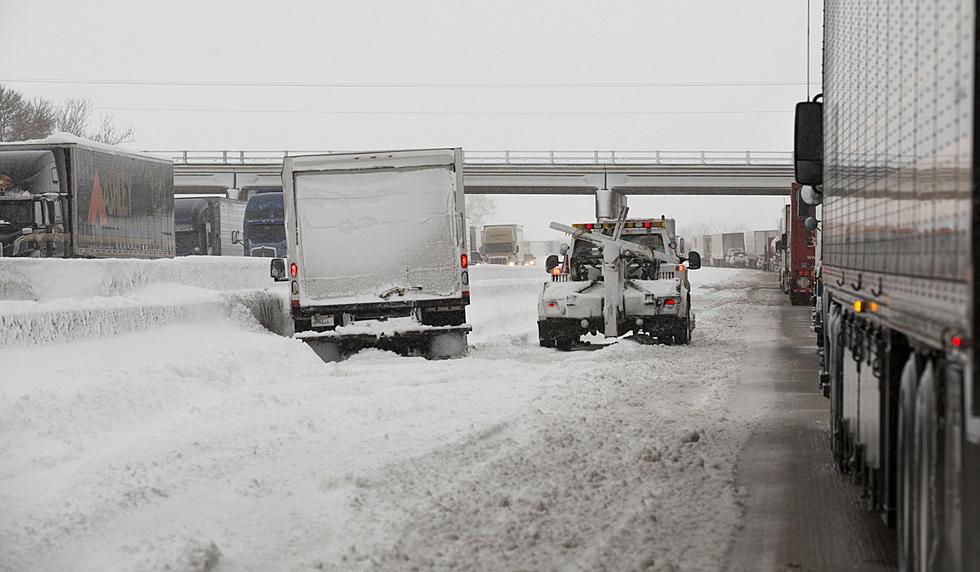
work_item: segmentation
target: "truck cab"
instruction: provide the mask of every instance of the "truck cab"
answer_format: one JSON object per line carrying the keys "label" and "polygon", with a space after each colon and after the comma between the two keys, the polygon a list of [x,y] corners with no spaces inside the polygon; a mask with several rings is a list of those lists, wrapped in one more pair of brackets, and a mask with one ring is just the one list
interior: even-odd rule
{"label": "truck cab", "polygon": [[[630,331],[661,343],[689,343],[695,320],[691,305],[689,271],[700,267],[700,253],[690,252],[685,258],[683,241],[673,234],[673,219],[624,219],[619,239],[627,243],[615,260],[611,260],[606,245],[593,239],[596,233],[605,237],[607,246],[615,235],[615,222],[573,224],[575,232],[569,244],[563,248],[564,261],[553,255],[545,265],[552,279],[545,283],[538,304],[539,345],[567,350],[584,334],[622,335]],[[610,308],[617,309],[614,323],[610,325]],[[647,254],[629,249],[634,245],[644,250]],[[611,276],[618,283],[606,285]],[[606,296],[616,296],[614,300],[606,300]]]}
{"label": "truck cab", "polygon": [[252,256],[276,258],[286,256],[287,247],[283,197],[283,191],[253,193],[246,202],[241,241],[243,245],[245,256]]}
{"label": "truck cab", "polygon": [[67,211],[67,194],[62,191],[57,159],[54,150],[11,150],[0,153],[0,257],[63,257],[68,255],[65,215]]}

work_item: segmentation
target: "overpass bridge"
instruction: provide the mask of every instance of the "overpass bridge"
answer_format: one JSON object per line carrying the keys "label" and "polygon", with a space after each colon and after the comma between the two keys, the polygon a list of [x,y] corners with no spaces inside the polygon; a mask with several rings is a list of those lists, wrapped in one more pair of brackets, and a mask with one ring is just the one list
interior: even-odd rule
{"label": "overpass bridge", "polygon": [[[465,193],[470,194],[548,195],[596,195],[598,191],[611,191],[617,195],[733,195],[739,196],[788,195],[793,176],[792,154],[788,152],[658,151],[466,151],[464,169]],[[175,169],[175,189],[179,192],[211,192],[228,188],[257,189],[281,187],[280,172],[283,157],[331,152],[329,151],[149,151],[155,155],[171,159]]]}

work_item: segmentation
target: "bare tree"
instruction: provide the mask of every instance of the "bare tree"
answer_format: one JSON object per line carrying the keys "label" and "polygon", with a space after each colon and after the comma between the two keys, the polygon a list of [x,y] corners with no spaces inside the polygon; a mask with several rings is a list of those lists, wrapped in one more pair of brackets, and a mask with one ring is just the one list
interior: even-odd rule
{"label": "bare tree", "polygon": [[135,135],[132,126],[122,129],[117,128],[114,123],[113,116],[107,115],[102,117],[101,125],[97,131],[88,136],[91,140],[110,145],[116,145],[122,143],[134,141]]}
{"label": "bare tree", "polygon": [[53,105],[48,101],[38,97],[22,105],[19,113],[16,114],[11,136],[14,141],[43,138],[49,135],[54,131],[56,120],[56,111]]}
{"label": "bare tree", "polygon": [[22,95],[18,92],[0,84],[0,141],[11,141],[15,140],[13,136],[15,130],[15,126],[22,113],[24,104]]}
{"label": "bare tree", "polygon": [[483,224],[490,217],[495,213],[497,205],[493,198],[487,195],[465,195],[465,201],[466,213],[469,224],[476,226]]}
{"label": "bare tree", "polygon": [[57,109],[57,113],[56,130],[58,131],[70,133],[79,137],[86,137],[91,116],[92,107],[91,102],[83,98],[70,98],[61,103]]}

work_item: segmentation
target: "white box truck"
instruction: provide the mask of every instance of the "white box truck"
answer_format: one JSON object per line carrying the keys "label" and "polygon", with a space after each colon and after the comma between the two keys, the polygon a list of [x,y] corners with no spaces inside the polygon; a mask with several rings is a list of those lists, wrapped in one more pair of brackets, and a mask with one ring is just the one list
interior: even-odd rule
{"label": "white box truck", "polygon": [[274,279],[290,281],[291,312],[297,337],[307,342],[326,360],[336,360],[365,347],[376,347],[408,355],[424,355],[433,359],[464,355],[469,330],[464,311],[470,300],[461,148],[287,157],[284,161],[282,174],[287,241],[287,259],[273,259],[271,271]]}

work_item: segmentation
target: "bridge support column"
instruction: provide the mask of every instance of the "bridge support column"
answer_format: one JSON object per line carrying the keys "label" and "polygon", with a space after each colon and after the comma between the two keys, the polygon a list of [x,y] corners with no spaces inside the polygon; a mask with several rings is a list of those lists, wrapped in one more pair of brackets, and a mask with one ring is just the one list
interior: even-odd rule
{"label": "bridge support column", "polygon": [[609,220],[616,220],[623,206],[627,206],[627,199],[626,195],[618,191],[607,189],[597,189],[595,197],[595,206],[596,218],[598,221]]}

